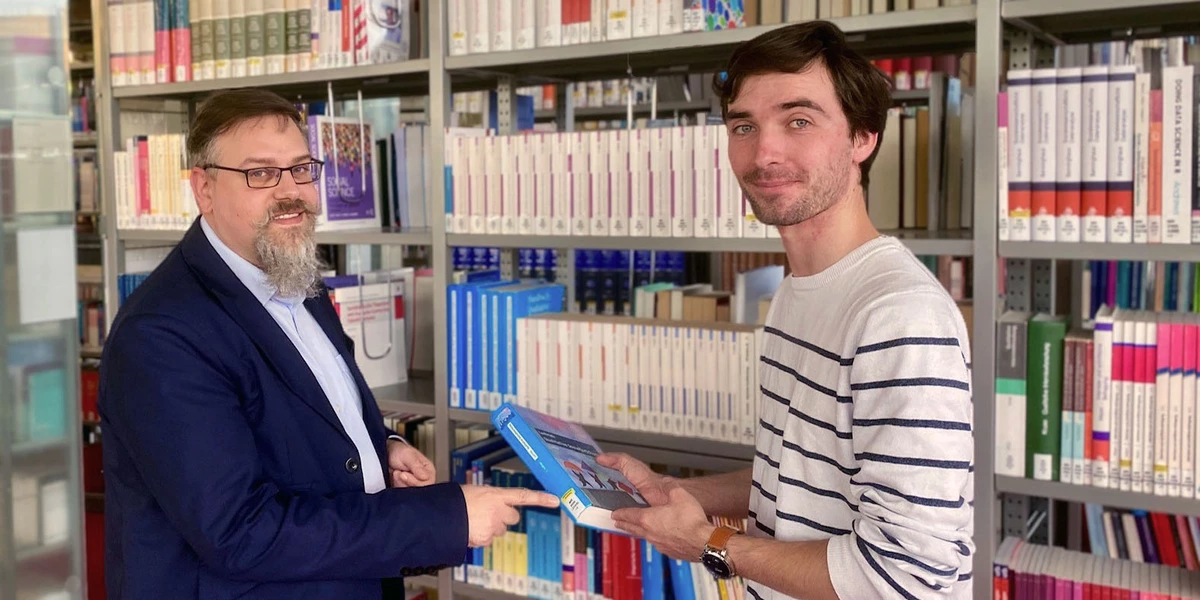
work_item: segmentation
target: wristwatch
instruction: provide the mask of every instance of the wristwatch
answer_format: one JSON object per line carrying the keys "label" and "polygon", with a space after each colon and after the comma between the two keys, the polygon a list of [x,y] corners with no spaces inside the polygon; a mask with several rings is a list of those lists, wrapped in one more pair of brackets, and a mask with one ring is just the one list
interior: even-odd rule
{"label": "wristwatch", "polygon": [[725,526],[719,526],[711,535],[701,555],[700,561],[709,572],[717,579],[729,579],[735,576],[735,568],[728,556],[727,543],[732,536],[739,532],[735,529]]}

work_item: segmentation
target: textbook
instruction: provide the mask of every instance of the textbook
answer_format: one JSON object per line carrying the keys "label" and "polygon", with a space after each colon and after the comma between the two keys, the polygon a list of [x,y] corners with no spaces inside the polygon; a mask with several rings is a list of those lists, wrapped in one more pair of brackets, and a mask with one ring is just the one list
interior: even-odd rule
{"label": "textbook", "polygon": [[576,523],[583,526],[624,534],[612,521],[611,511],[621,508],[649,507],[648,503],[628,480],[619,472],[596,463],[595,458],[602,451],[582,426],[524,407],[505,402],[491,414],[491,422],[548,492],[556,495]]}

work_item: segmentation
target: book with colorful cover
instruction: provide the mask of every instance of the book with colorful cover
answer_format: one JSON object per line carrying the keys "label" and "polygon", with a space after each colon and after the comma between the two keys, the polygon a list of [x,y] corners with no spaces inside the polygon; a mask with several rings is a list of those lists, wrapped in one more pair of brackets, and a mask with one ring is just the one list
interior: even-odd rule
{"label": "book with colorful cover", "polygon": [[622,508],[642,508],[650,506],[632,483],[618,471],[598,464],[594,458],[603,451],[581,425],[565,421],[529,408],[505,402],[491,414],[491,422],[530,470],[547,492],[555,494],[575,522],[582,526],[626,534],[615,526],[611,516],[612,511]]}

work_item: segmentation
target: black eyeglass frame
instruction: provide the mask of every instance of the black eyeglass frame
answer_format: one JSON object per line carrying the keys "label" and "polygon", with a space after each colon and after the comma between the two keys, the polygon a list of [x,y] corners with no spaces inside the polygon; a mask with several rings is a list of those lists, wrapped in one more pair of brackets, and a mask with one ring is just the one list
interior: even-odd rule
{"label": "black eyeglass frame", "polygon": [[[282,173],[286,171],[291,172],[294,180],[296,176],[294,169],[302,167],[308,167],[311,173],[311,165],[316,165],[315,174],[311,180],[304,182],[297,181],[298,186],[319,182],[323,171],[324,160],[313,159],[308,161],[287,167],[271,167],[267,166],[244,169],[235,168],[212,164],[201,165],[201,169],[217,169],[242,173],[246,181],[247,187],[254,189],[268,189],[278,186],[282,179]],[[275,182],[271,185],[261,186],[251,185],[249,175],[250,171],[273,170],[276,174]]]}

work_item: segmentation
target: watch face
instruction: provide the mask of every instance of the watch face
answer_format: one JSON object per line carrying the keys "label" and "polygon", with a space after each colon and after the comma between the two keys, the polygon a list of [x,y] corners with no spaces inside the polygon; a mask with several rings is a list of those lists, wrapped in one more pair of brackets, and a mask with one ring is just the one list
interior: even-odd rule
{"label": "watch face", "polygon": [[727,579],[731,577],[732,573],[727,562],[718,555],[705,553],[702,558],[702,563],[713,576],[722,579]]}

